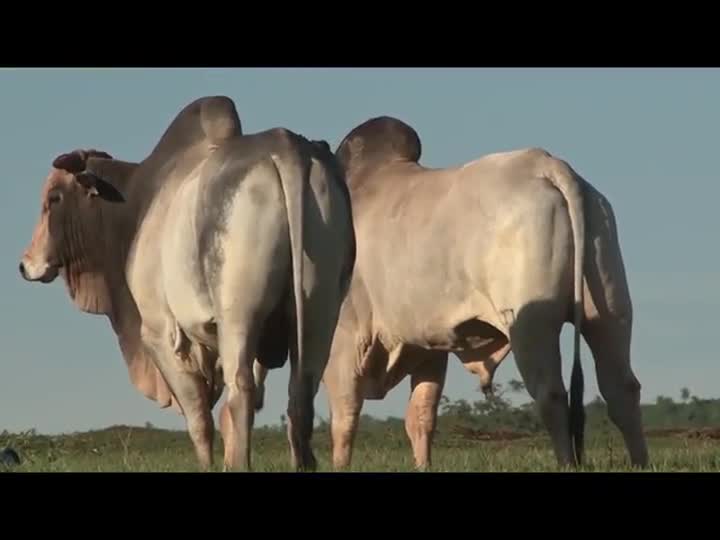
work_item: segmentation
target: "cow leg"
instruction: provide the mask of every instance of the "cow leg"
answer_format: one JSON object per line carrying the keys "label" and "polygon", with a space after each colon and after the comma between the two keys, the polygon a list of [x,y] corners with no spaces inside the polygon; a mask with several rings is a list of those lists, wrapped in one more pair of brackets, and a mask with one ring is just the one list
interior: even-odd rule
{"label": "cow leg", "polygon": [[288,418],[287,433],[290,449],[292,467],[299,471],[315,471],[317,464],[316,459],[312,451],[310,443],[313,431],[314,413],[314,395],[312,378],[298,369],[297,363],[293,362],[291,366],[291,372],[289,386],[289,398],[287,412]]}
{"label": "cow leg", "polygon": [[176,397],[185,417],[189,435],[193,443],[197,457],[202,468],[207,469],[211,467],[213,462],[213,452],[214,422],[212,416],[208,386],[201,375],[171,369],[168,373],[163,374]]}
{"label": "cow leg", "polygon": [[295,353],[291,362],[291,371],[289,385],[289,397],[287,413],[288,417],[288,438],[290,446],[292,466],[297,470],[305,470],[312,471],[316,470],[317,462],[311,447],[311,442],[314,426],[314,400],[317,393],[329,353],[332,336],[333,328],[329,323],[312,326],[305,336],[313,336],[304,342],[304,360],[303,365],[299,367]]}
{"label": "cow leg", "polygon": [[224,464],[226,470],[230,469],[246,471],[251,469],[251,435],[254,418],[254,384],[252,370],[252,362],[254,358],[253,335],[252,329],[245,325],[236,325],[225,321],[218,326],[220,357],[223,364],[223,377],[228,390],[228,396],[226,401],[227,415],[224,428],[225,450]]}
{"label": "cow leg", "polygon": [[255,359],[253,366],[253,374],[255,385],[255,401],[254,405],[255,411],[260,411],[264,405],[265,381],[269,370],[266,368]]}
{"label": "cow leg", "polygon": [[323,376],[323,381],[327,394],[330,414],[333,466],[336,470],[349,467],[351,463],[353,446],[363,404],[363,400],[361,392],[361,376],[357,367],[357,351],[354,346],[355,329],[338,326],[334,335],[329,361]]}
{"label": "cow leg", "polygon": [[412,446],[416,467],[420,469],[425,469],[431,467],[431,448],[436,425],[437,412],[445,380],[447,368],[447,353],[438,357],[437,353],[429,351],[421,351],[412,353],[427,356],[415,369],[411,375],[411,395],[406,413],[405,424],[406,431]]}
{"label": "cow leg", "polygon": [[358,376],[353,372],[345,374],[348,379],[342,387],[336,386],[334,381],[330,384],[326,384],[326,390],[328,394],[329,406],[331,417],[331,432],[333,468],[342,469],[349,467],[351,463],[353,447],[363,403],[360,391],[360,382]]}
{"label": "cow leg", "polygon": [[595,361],[597,378],[600,391],[607,404],[609,417],[621,432],[630,456],[631,462],[634,466],[644,467],[648,466],[648,452],[642,425],[640,402],[640,394],[641,386],[631,368],[630,357],[631,328],[629,322],[622,322],[615,319],[603,320],[596,320],[585,323],[582,333],[592,352]]}
{"label": "cow leg", "polygon": [[297,470],[316,470],[317,463],[311,447],[311,440],[313,432],[314,410],[314,400],[328,362],[336,326],[340,304],[338,300],[339,294],[333,284],[335,280],[328,276],[314,276],[315,287],[305,302],[305,330],[303,338],[304,357],[302,366],[298,364],[296,346],[291,347],[291,372],[289,385],[288,418],[288,436],[293,467]]}
{"label": "cow leg", "polygon": [[575,462],[569,428],[569,407],[567,394],[562,377],[562,368],[559,341],[560,327],[549,323],[540,315],[529,320],[519,321],[510,329],[511,345],[518,368],[529,394],[536,402],[542,419],[550,435],[559,466],[573,466]]}
{"label": "cow leg", "polygon": [[167,347],[161,334],[154,333],[147,325],[143,330],[143,336],[147,344],[156,351],[164,351],[157,353],[157,357],[160,361],[156,364],[181,408],[192,443],[200,466],[204,469],[211,468],[213,461],[213,450],[214,428],[209,389],[204,378],[201,374],[189,372],[183,364],[186,360],[181,359]]}

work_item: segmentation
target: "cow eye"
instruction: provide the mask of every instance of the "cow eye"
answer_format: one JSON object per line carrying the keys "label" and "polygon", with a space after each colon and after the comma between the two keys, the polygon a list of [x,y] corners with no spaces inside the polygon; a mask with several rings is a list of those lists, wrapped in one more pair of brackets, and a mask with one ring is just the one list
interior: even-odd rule
{"label": "cow eye", "polygon": [[51,206],[55,204],[60,202],[62,199],[62,197],[60,193],[53,193],[48,196],[48,206]]}

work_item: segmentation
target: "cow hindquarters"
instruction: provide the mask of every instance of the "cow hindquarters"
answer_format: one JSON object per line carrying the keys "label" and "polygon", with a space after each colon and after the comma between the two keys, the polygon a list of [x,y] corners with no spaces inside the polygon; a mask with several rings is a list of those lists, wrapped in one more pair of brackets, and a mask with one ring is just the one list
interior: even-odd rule
{"label": "cow hindquarters", "polygon": [[633,372],[630,363],[631,323],[627,320],[623,321],[613,317],[587,321],[582,333],[592,352],[595,362],[599,389],[607,404],[609,418],[621,432],[630,456],[631,463],[635,466],[644,467],[648,466],[648,451],[642,425],[640,402],[640,384]]}

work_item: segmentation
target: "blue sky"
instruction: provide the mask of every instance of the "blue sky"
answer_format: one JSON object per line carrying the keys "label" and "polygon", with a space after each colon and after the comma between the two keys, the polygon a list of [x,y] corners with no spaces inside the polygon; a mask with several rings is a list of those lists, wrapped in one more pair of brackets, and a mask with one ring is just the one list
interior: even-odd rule
{"label": "blue sky", "polygon": [[[660,394],[678,397],[683,385],[700,397],[720,397],[720,369],[714,340],[720,295],[720,254],[715,237],[720,228],[718,156],[720,152],[720,71],[687,69],[192,69],[48,69],[0,70],[0,152],[3,179],[0,183],[0,284],[3,302],[0,319],[3,353],[0,362],[0,428],[14,431],[34,428],[49,433],[83,430],[121,423],[183,428],[185,423],[176,413],[160,409],[133,389],[107,319],[81,313],[72,306],[60,279],[51,285],[30,284],[21,280],[16,266],[38,217],[40,189],[54,156],[77,147],[101,148],[119,159],[140,160],[148,153],[176,113],[188,102],[204,95],[224,94],[234,98],[246,132],[282,125],[313,138],[325,138],[334,149],[344,135],[357,124],[379,114],[394,115],[415,127],[423,142],[423,163],[436,167],[455,165],[491,152],[538,145],[565,159],[610,199],[615,211],[635,309],[632,361],[643,388],[643,401],[652,401]],[[276,423],[286,407],[287,368],[270,374],[265,408],[257,423]],[[445,392],[451,398],[481,399],[475,380],[453,356]],[[410,386],[406,379],[383,401],[366,401],[364,412],[378,416],[403,416]],[[583,343],[587,401],[598,394],[591,355]],[[570,378],[572,326],[564,327],[562,345],[565,380]],[[519,377],[510,355],[498,371],[497,382]],[[318,414],[327,418],[326,396],[322,388],[316,400]]]}

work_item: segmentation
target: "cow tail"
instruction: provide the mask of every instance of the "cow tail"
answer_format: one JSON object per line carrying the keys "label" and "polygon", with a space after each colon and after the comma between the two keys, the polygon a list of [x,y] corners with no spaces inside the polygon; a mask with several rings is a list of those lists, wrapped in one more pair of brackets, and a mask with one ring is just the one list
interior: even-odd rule
{"label": "cow tail", "polygon": [[584,378],[580,355],[580,337],[584,303],[583,294],[584,289],[583,274],[583,269],[585,245],[585,222],[582,189],[581,182],[578,175],[563,161],[561,166],[554,171],[549,178],[553,184],[562,194],[567,202],[570,221],[573,230],[574,250],[574,357],[571,377],[569,406],[570,410],[569,420],[570,434],[574,448],[575,458],[578,465],[582,464],[584,448],[585,411],[583,403],[584,389]]}
{"label": "cow tail", "polygon": [[[309,164],[293,166],[291,170],[279,161],[278,157],[274,155],[272,157],[279,176],[287,213],[291,253],[293,280],[294,301],[295,307],[298,371],[299,376],[302,377],[304,356],[303,355],[304,318],[303,273],[303,254],[304,250],[303,241],[303,215],[305,188],[309,174]],[[301,174],[294,174],[298,168]]]}

